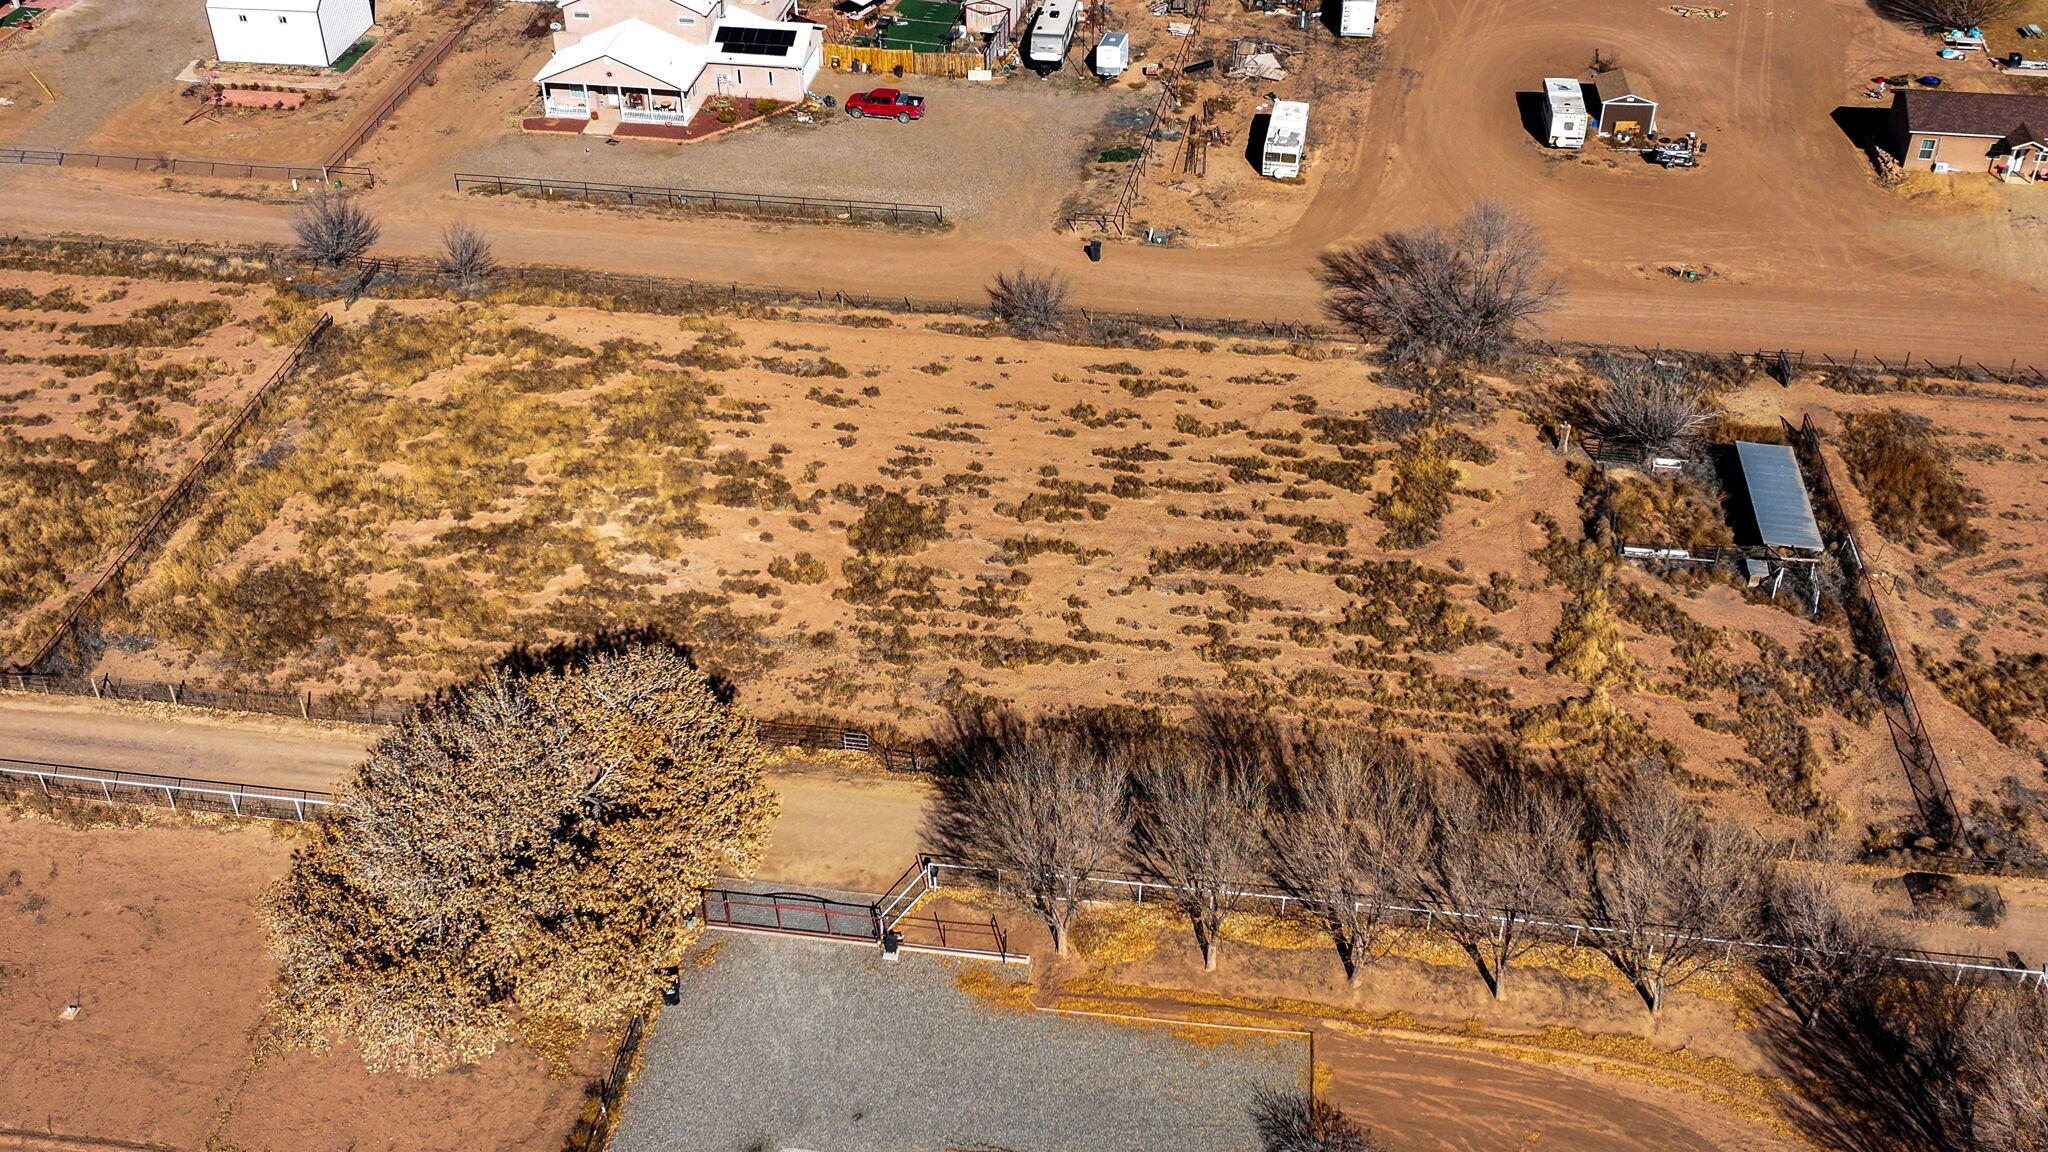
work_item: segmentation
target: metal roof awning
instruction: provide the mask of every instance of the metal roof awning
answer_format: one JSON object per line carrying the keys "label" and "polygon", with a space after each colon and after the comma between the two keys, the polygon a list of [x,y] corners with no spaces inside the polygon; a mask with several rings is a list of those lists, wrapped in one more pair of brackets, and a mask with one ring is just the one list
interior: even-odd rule
{"label": "metal roof awning", "polygon": [[1794,452],[1790,446],[1737,441],[1735,448],[1761,542],[1766,546],[1803,549],[1818,552],[1825,548]]}

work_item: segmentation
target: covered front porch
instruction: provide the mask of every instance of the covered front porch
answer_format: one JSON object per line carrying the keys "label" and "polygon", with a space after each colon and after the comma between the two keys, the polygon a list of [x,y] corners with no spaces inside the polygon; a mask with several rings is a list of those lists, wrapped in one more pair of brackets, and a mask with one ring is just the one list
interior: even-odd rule
{"label": "covered front porch", "polygon": [[2030,140],[2012,145],[2006,155],[1995,162],[1995,170],[2002,180],[2009,183],[2032,183],[2048,179],[2048,145]]}
{"label": "covered front porch", "polygon": [[547,82],[543,84],[542,101],[544,115],[549,118],[598,120],[611,119],[626,123],[685,124],[695,115],[696,109],[683,92],[673,89],[592,84]]}

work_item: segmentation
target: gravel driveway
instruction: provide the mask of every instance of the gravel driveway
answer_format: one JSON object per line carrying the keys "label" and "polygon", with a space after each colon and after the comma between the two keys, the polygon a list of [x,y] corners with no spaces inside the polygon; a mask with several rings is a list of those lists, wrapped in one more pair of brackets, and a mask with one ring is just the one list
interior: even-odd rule
{"label": "gravel driveway", "polygon": [[994,1009],[955,985],[956,962],[912,954],[891,965],[867,948],[791,937],[712,932],[710,943],[724,942],[713,962],[686,975],[682,1004],[663,1011],[613,1145],[617,1152],[944,1152],[949,1149],[1062,1152],[1243,1152],[1255,1143],[1244,1107],[1254,1085],[1300,1083],[1306,1053],[1296,1037],[1259,1037],[1207,1046],[1179,1038],[1160,1027]]}

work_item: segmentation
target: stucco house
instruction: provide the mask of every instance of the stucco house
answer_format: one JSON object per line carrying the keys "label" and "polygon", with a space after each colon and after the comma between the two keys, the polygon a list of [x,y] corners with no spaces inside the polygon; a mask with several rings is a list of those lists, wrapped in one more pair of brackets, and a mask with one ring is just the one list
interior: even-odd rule
{"label": "stucco house", "polygon": [[766,98],[790,104],[801,99],[818,73],[822,60],[823,30],[816,25],[788,20],[793,0],[565,0],[553,56],[535,77],[546,117],[646,124],[687,124],[709,99],[722,95],[741,103]]}
{"label": "stucco house", "polygon": [[329,67],[374,25],[372,0],[206,0],[206,10],[217,60],[233,63]]}
{"label": "stucco house", "polygon": [[2048,179],[2048,96],[1976,92],[1914,90],[1897,92],[1890,114],[1894,153],[1907,169],[1967,172],[1992,172],[2009,181],[2026,182]]}

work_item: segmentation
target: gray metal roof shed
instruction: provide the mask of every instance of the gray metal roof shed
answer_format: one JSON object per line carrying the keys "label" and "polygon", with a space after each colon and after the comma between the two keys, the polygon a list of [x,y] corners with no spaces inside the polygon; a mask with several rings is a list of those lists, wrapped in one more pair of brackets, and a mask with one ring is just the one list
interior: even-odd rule
{"label": "gray metal roof shed", "polygon": [[1823,551],[1824,545],[1794,452],[1790,446],[1737,441],[1735,448],[1761,541],[1768,546]]}

